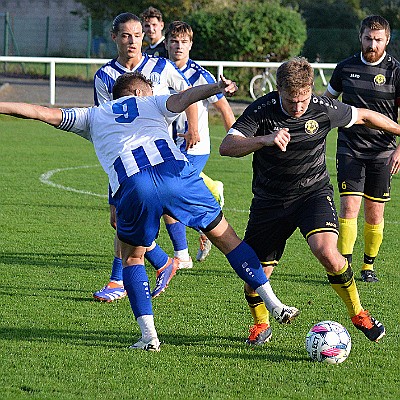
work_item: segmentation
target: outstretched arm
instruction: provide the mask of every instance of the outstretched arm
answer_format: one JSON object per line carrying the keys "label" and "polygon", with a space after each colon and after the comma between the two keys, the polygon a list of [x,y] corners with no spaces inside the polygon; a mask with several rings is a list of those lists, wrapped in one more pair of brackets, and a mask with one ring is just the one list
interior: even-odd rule
{"label": "outstretched arm", "polygon": [[238,89],[235,82],[228,80],[221,76],[221,79],[218,83],[202,85],[190,88],[183,92],[171,95],[168,99],[166,104],[168,109],[172,112],[176,113],[180,113],[184,111],[188,106],[196,102],[207,98],[218,93],[223,93],[227,96],[232,96]]}
{"label": "outstretched arm", "polygon": [[254,152],[262,148],[276,145],[281,151],[286,151],[286,147],[290,140],[290,135],[287,128],[283,128],[270,135],[250,137],[245,137],[241,135],[228,133],[223,140],[220,146],[219,151],[221,156],[238,157],[242,157]]}
{"label": "outstretched arm", "polygon": [[358,114],[357,120],[354,124],[363,124],[370,128],[375,129],[383,130],[387,132],[395,135],[400,136],[400,125],[384,115],[369,109],[361,108],[357,108]]}
{"label": "outstretched arm", "polygon": [[44,122],[54,126],[60,125],[62,118],[62,114],[61,109],[57,108],[52,108],[36,105],[26,103],[4,102],[0,102],[0,114],[12,115],[19,118],[32,119]]}

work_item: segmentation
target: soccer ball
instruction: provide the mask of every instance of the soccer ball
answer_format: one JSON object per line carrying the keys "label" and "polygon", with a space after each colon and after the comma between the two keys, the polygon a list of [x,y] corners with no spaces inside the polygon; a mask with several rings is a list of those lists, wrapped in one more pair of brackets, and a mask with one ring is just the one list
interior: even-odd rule
{"label": "soccer ball", "polygon": [[315,361],[324,362],[330,364],[339,364],[346,360],[349,355],[351,348],[351,338],[346,328],[334,321],[323,321],[314,325],[307,334],[305,343],[307,352],[312,360]]}

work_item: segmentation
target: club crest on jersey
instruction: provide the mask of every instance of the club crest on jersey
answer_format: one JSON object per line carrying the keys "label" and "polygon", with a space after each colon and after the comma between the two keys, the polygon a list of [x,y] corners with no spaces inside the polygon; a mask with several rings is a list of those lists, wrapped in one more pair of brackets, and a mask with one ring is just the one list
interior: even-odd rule
{"label": "club crest on jersey", "polygon": [[152,72],[150,75],[149,79],[154,83],[152,84],[158,84],[156,85],[160,84],[160,73],[156,72]]}
{"label": "club crest on jersey", "polygon": [[379,86],[381,86],[381,85],[385,84],[386,80],[385,76],[381,74],[379,74],[374,77],[374,83]]}
{"label": "club crest on jersey", "polygon": [[312,135],[310,134],[315,134],[318,130],[319,129],[319,125],[317,121],[313,120],[308,120],[305,124],[305,129],[306,133]]}

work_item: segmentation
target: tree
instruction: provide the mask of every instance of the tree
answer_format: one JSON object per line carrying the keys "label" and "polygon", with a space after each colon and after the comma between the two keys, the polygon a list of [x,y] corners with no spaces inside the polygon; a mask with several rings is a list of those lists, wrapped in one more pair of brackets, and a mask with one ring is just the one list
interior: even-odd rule
{"label": "tree", "polygon": [[185,20],[192,25],[195,34],[192,56],[197,59],[219,60],[264,61],[267,54],[275,53],[275,60],[283,60],[300,53],[306,38],[306,25],[297,11],[281,6],[278,0],[267,2],[260,0],[250,1],[232,2],[233,6],[211,10],[207,9],[197,11],[186,16]]}
{"label": "tree", "polygon": [[378,14],[382,16],[388,20],[392,29],[400,29],[400,1],[396,0],[362,0],[361,3],[365,15]]}
{"label": "tree", "polygon": [[173,20],[182,19],[184,15],[185,15],[196,9],[207,6],[212,1],[208,0],[197,0],[193,2],[189,0],[155,0],[150,2],[147,0],[110,0],[105,2],[102,0],[76,0],[83,5],[85,12],[91,15],[93,19],[112,21],[114,17],[123,12],[131,12],[139,16],[144,10],[150,6],[157,8],[162,12],[164,21],[169,22]]}

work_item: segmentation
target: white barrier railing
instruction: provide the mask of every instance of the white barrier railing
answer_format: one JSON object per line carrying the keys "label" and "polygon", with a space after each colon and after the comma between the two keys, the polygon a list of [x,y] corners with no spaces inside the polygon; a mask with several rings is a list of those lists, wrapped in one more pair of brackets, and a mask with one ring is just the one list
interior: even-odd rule
{"label": "white barrier railing", "polygon": [[[91,64],[95,64],[102,65],[111,60],[109,59],[77,58],[37,57],[5,56],[0,56],[0,63],[6,63],[10,62],[17,63],[36,63],[49,64],[50,68],[49,82],[50,88],[50,105],[56,105],[56,64],[82,64],[86,65]],[[282,64],[279,62],[249,62],[227,61],[197,61],[201,66],[210,67],[217,67],[218,72],[217,73],[218,76],[223,75],[224,67],[235,67],[240,68],[244,67],[267,68],[277,68]],[[337,65],[333,63],[311,63],[313,68],[319,71],[322,80],[325,86],[327,84],[324,73],[324,69],[334,69]]]}

